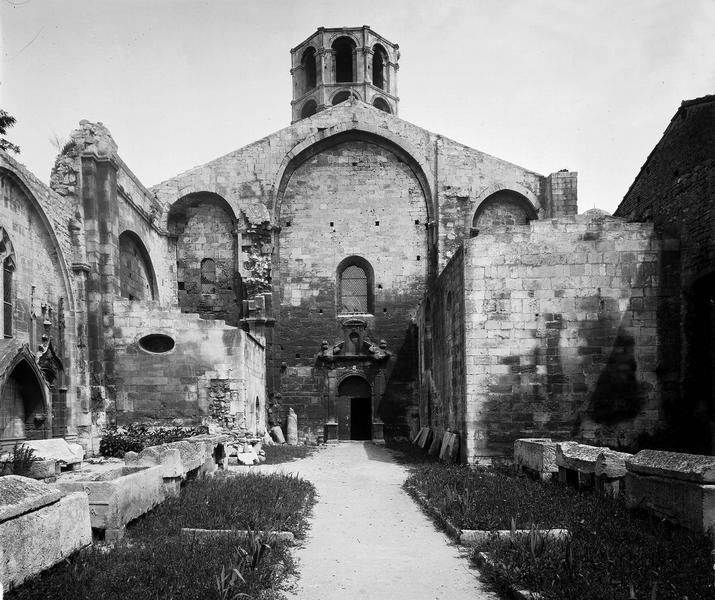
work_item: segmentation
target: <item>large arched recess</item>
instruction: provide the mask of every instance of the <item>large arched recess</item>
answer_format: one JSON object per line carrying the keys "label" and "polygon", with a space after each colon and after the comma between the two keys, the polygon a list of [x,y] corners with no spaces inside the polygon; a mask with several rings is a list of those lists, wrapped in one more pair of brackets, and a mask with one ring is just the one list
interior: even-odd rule
{"label": "large arched recess", "polygon": [[57,264],[62,283],[66,301],[66,317],[72,318],[75,312],[76,306],[73,290],[70,281],[68,266],[68,261],[59,243],[53,226],[46,214],[44,209],[32,191],[32,186],[23,173],[19,170],[12,170],[4,165],[0,165],[0,177],[9,177],[19,188],[24,194],[30,205],[34,208],[40,224],[46,231],[53,249],[58,257]]}
{"label": "large arched recess", "polygon": [[[158,296],[157,279],[150,255],[139,235],[130,230],[124,230],[119,237],[119,275],[121,296],[134,300],[145,301],[154,301]],[[135,275],[135,279],[129,280],[131,275]]]}
{"label": "large arched recess", "polygon": [[361,128],[359,123],[345,124],[326,129],[310,136],[287,153],[279,169],[273,185],[272,217],[275,224],[280,224],[280,210],[285,190],[294,171],[307,160],[317,154],[336,145],[351,141],[364,141],[378,145],[392,152],[410,167],[419,183],[426,201],[426,208],[429,222],[433,222],[434,218],[433,196],[431,183],[434,179],[431,169],[427,163],[419,158],[419,154],[411,145],[401,138],[388,132],[377,133]]}

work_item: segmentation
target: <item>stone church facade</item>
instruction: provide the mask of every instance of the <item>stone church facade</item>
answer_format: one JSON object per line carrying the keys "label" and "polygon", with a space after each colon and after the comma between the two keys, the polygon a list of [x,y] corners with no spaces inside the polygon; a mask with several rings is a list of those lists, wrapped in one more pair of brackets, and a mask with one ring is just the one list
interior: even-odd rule
{"label": "stone church facade", "polygon": [[664,403],[679,368],[666,360],[673,342],[656,330],[678,284],[671,276],[679,245],[647,223],[631,223],[594,211],[577,216],[577,174],[566,170],[542,175],[468,147],[398,118],[399,47],[365,26],[354,28],[321,28],[291,51],[293,90],[291,125],[254,143],[147,189],[123,162],[103,124],[82,122],[56,160],[49,189],[8,156],[2,154],[5,318],[6,328],[0,359],[3,442],[38,435],[73,435],[88,446],[103,424],[138,421],[196,423],[212,418],[256,432],[296,411],[302,440],[373,439],[406,434],[420,424],[460,433],[464,461],[504,454],[514,437],[564,434],[624,447],[662,428]]}

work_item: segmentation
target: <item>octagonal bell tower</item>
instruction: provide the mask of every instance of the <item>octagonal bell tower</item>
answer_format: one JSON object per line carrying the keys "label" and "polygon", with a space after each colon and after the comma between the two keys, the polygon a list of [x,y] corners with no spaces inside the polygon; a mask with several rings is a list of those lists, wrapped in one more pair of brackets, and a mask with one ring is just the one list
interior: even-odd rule
{"label": "octagonal bell tower", "polygon": [[319,28],[313,35],[291,50],[293,94],[292,107],[292,123],[353,97],[391,114],[398,114],[397,78],[399,54],[399,46],[390,42],[365,25],[361,27]]}

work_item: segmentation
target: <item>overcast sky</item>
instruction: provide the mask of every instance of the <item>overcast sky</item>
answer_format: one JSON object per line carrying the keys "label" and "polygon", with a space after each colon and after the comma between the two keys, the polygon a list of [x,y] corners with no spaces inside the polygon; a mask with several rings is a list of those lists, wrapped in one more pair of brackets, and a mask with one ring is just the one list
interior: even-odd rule
{"label": "overcast sky", "polygon": [[579,211],[596,207],[613,212],[682,100],[715,93],[715,0],[408,0],[304,1],[277,0],[0,0],[2,62],[0,104],[19,121],[7,136],[23,149],[18,159],[46,182],[56,153],[49,138],[66,138],[82,118],[105,123],[118,143],[120,155],[147,187],[225,154],[290,124],[290,50],[320,26],[369,26],[401,47],[399,79],[400,117],[475,148],[543,174],[566,168],[579,172]]}

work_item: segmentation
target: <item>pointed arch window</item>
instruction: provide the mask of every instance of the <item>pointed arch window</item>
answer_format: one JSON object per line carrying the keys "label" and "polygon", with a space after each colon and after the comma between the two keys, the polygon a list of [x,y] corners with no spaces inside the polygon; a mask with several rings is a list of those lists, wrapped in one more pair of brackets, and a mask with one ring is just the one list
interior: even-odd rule
{"label": "pointed arch window", "polygon": [[352,256],[343,260],[338,267],[338,314],[364,313],[374,313],[373,271],[369,262],[362,257]]}

